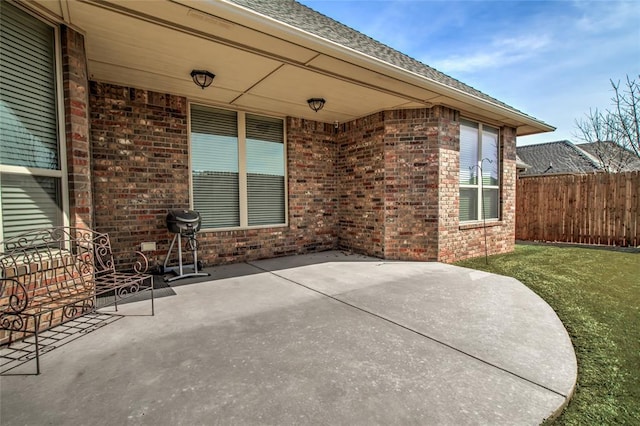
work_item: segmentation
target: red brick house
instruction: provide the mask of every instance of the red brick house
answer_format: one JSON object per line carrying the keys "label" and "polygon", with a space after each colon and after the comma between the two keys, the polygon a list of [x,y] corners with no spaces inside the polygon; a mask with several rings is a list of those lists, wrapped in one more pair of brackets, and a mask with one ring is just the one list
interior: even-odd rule
{"label": "red brick house", "polygon": [[[1,150],[1,240],[29,228],[59,224],[86,225],[110,234],[117,250],[130,251],[146,241],[158,243],[150,258],[161,264],[172,236],[166,230],[165,217],[169,209],[194,208],[202,214],[199,255],[208,265],[339,248],[390,259],[453,261],[484,254],[482,204],[485,210],[490,254],[512,250],[514,242],[516,136],[552,131],[552,127],[292,0],[174,1],[96,1],[36,0],[2,2]],[[192,81],[192,70],[205,70],[216,75],[211,85],[203,89]],[[307,100],[324,98],[324,108],[314,112]]]}

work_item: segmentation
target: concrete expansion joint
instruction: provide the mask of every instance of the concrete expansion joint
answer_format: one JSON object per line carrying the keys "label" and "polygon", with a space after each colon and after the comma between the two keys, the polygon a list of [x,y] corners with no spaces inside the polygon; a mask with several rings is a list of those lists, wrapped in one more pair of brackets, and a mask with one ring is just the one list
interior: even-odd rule
{"label": "concrete expansion joint", "polygon": [[[478,356],[472,354],[426,334],[415,329],[402,324],[392,319],[363,308],[343,300],[337,297],[306,285],[268,269],[263,268],[251,262],[245,262],[246,264],[259,270],[323,296],[354,309],[363,313],[381,320],[445,347],[482,363],[490,367],[503,372],[518,379],[529,383],[559,396],[565,400],[565,404],[567,403],[571,394],[567,395],[551,388],[486,360]],[[397,263],[413,263],[411,262],[380,262],[375,266],[382,266]]]}

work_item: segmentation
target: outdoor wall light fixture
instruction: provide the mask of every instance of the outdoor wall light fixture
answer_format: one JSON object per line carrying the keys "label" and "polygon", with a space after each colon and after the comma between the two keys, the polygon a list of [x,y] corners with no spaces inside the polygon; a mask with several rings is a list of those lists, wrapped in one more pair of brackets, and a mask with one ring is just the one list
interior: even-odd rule
{"label": "outdoor wall light fixture", "polygon": [[310,108],[316,112],[317,112],[323,108],[326,101],[322,98],[311,98],[307,100],[307,102]]}
{"label": "outdoor wall light fixture", "polygon": [[195,84],[202,88],[204,91],[204,88],[209,87],[212,83],[215,76],[214,74],[206,70],[192,70],[190,74]]}

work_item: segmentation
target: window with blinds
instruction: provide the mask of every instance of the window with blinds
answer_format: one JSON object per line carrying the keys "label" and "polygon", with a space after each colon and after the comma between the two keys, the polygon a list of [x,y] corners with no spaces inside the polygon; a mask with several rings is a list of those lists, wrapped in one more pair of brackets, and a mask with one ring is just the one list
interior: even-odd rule
{"label": "window with blinds", "polygon": [[193,207],[201,214],[202,228],[238,227],[240,223],[239,179],[238,150],[238,124],[236,112],[193,105],[191,109],[191,155]]}
{"label": "window with blinds", "polygon": [[256,116],[247,114],[246,119],[246,157],[247,181],[248,226],[285,223],[284,203],[285,189],[283,123],[280,119]]}
{"label": "window with blinds", "polygon": [[196,105],[191,105],[191,156],[193,208],[201,214],[203,229],[228,228],[286,224],[284,125],[281,119],[261,116]]}
{"label": "window with blinds", "polygon": [[61,225],[63,221],[62,206],[62,174],[59,150],[57,106],[55,29],[20,9],[2,1],[0,15],[0,119],[0,171],[1,239],[5,239],[35,228]]}
{"label": "window with blinds", "polygon": [[498,129],[478,123],[465,120],[461,120],[460,129],[460,176],[459,181],[460,187],[459,218],[461,222],[475,221],[487,219],[499,219],[500,166],[499,161],[499,133]]}

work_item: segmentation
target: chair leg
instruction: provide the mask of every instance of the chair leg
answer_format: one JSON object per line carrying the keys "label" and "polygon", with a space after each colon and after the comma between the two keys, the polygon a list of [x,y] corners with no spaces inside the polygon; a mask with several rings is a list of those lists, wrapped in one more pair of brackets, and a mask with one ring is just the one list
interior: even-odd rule
{"label": "chair leg", "polygon": [[39,317],[35,317],[34,319],[35,327],[35,341],[36,363],[36,375],[40,374],[39,351],[39,323],[40,325]]}
{"label": "chair leg", "polygon": [[152,316],[156,315],[155,314],[154,309],[154,278],[152,277],[150,277],[151,293],[151,304]]}

